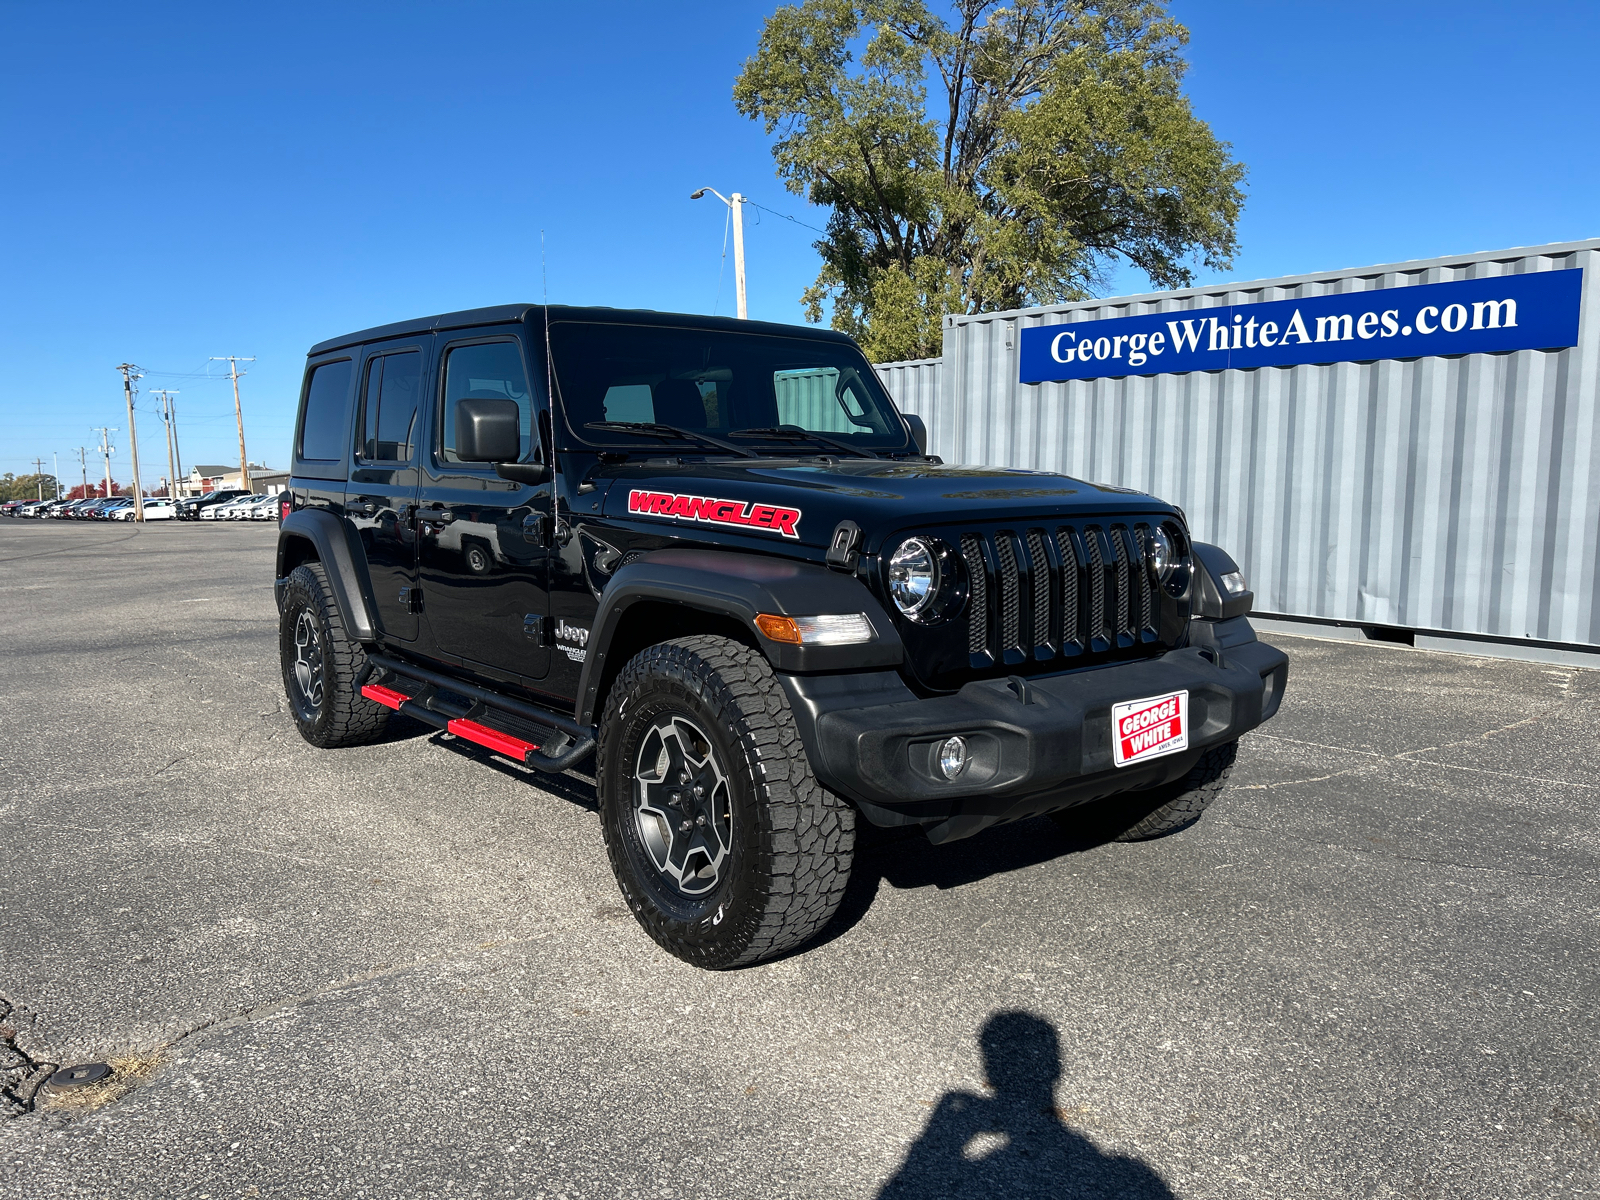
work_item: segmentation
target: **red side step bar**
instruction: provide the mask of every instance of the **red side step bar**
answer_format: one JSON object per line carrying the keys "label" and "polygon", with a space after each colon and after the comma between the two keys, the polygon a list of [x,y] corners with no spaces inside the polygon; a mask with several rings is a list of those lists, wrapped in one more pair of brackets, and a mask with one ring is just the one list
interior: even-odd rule
{"label": "red side step bar", "polygon": [[366,684],[361,689],[363,697],[398,711],[402,704],[410,698],[397,690],[375,684]]}
{"label": "red side step bar", "polygon": [[[447,721],[444,728],[452,734],[525,762],[529,754],[538,750],[538,745],[464,718],[454,718]],[[362,686],[362,695],[368,699],[398,711],[411,698],[400,692],[375,683]]]}

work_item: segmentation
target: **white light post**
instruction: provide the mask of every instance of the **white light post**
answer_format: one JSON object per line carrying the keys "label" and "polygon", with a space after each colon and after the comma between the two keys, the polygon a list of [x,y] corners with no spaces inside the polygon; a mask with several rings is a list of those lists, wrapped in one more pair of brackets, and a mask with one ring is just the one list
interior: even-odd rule
{"label": "white light post", "polygon": [[746,284],[742,216],[742,208],[747,199],[737,192],[732,193],[731,199],[723,196],[713,188],[705,187],[692,193],[690,199],[699,199],[709,191],[730,208],[732,216],[736,282],[736,310],[738,319],[747,319]]}

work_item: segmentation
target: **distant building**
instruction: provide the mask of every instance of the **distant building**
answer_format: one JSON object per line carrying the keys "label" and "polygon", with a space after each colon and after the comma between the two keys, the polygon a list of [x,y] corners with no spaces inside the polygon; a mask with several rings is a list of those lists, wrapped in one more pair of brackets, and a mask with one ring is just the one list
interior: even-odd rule
{"label": "distant building", "polygon": [[[241,486],[241,474],[238,465],[212,465],[201,464],[193,466],[183,488],[187,494],[196,495],[212,491],[237,488]],[[289,476],[287,472],[272,469],[260,464],[251,464],[250,470],[252,490],[272,494],[282,491],[287,484]]]}

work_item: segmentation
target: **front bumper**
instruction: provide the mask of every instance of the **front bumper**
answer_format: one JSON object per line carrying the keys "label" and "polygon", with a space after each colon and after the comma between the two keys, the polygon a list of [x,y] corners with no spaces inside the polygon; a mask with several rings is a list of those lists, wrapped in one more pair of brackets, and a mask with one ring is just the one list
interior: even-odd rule
{"label": "front bumper", "polygon": [[[1276,714],[1287,678],[1287,657],[1255,639],[1244,618],[1235,618],[1225,638],[1210,637],[1158,658],[1028,681],[1020,687],[1005,679],[974,682],[950,696],[917,699],[892,671],[847,676],[781,676],[814,767],[823,783],[854,801],[866,818],[880,825],[921,824],[936,843],[965,837],[998,823],[1039,815],[1128,791],[1157,786],[1188,774],[1204,749],[1234,740]],[[1113,765],[1112,705],[1181,689],[1189,690],[1188,749],[1120,768]],[[967,738],[970,766],[954,781],[945,781],[935,766],[935,747],[954,733]]]}

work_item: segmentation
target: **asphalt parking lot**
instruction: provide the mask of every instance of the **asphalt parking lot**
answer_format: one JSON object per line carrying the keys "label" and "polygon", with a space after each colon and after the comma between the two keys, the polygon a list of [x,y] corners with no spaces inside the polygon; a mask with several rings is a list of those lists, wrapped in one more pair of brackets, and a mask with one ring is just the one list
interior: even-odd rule
{"label": "asphalt parking lot", "polygon": [[878,836],[865,845],[845,909],[818,946],[777,963],[729,974],[705,974],[660,953],[618,904],[586,778],[541,779],[467,745],[396,720],[384,745],[322,752],[303,744],[284,713],[277,671],[271,525],[108,527],[55,522],[0,522],[0,668],[8,721],[0,761],[0,1081],[20,1094],[36,1064],[114,1060],[135,1088],[96,1109],[60,1096],[1,1106],[0,1196],[1044,1197],[1600,1196],[1598,777],[1600,672],[1279,636],[1292,661],[1282,715],[1245,740],[1232,787],[1196,829],[1149,844],[1084,845],[1041,820],[936,849],[915,838]]}

